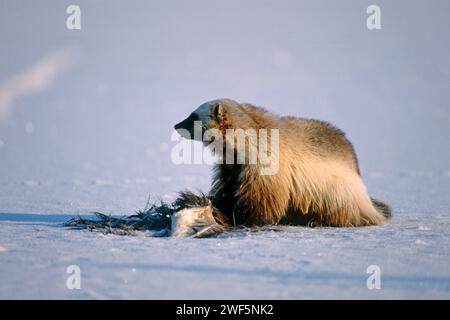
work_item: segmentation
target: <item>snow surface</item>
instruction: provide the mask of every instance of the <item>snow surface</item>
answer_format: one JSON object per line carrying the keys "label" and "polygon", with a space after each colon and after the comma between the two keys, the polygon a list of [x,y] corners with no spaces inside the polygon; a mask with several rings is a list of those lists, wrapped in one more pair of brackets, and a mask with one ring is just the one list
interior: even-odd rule
{"label": "snow surface", "polygon": [[[258,0],[217,2],[205,1],[108,1],[108,6],[92,1],[77,1],[82,10],[82,30],[70,31],[65,28],[66,2],[41,1],[39,7],[8,0],[0,2],[0,275],[0,298],[86,298],[91,299],[124,298],[274,298],[278,299],[315,298],[420,298],[450,299],[450,57],[448,1],[376,1],[382,9],[382,30],[370,31],[365,27],[366,9],[372,1],[264,1]],[[170,140],[173,126],[204,101],[223,97],[259,104],[276,113],[328,120],[343,129],[355,146],[370,194],[392,205],[394,218],[382,227],[344,229],[288,227],[258,233],[236,232],[211,239],[125,237],[64,229],[61,224],[77,214],[87,215],[95,211],[111,214],[129,214],[144,207],[148,197],[170,201],[183,189],[208,191],[210,180],[209,165],[174,165],[169,155],[175,142]],[[68,290],[66,268],[72,264],[81,267],[81,290]],[[381,290],[369,290],[366,285],[368,265],[381,267]]]}
{"label": "snow surface", "polygon": [[[235,232],[212,239],[199,239],[124,237],[85,231],[67,230],[60,225],[72,215],[40,214],[0,214],[0,249],[1,298],[92,298],[97,299],[118,298],[166,298],[170,299],[221,298],[231,299],[246,298],[276,299],[317,298],[368,298],[373,299],[396,298],[450,298],[449,251],[450,243],[449,214],[444,210],[430,210],[419,204],[401,205],[401,200],[396,206],[394,217],[386,226],[354,229],[312,229],[300,227],[281,227],[280,231],[250,232]],[[66,267],[77,264],[81,269],[81,290],[67,290],[66,285]],[[371,265],[378,265],[381,269],[381,290],[368,290],[366,268]],[[448,177],[428,179],[430,183],[442,182],[448,186]],[[434,190],[440,192],[443,186],[438,183]],[[393,195],[392,202],[399,201],[401,197]],[[417,180],[403,178],[413,184]],[[429,194],[422,199],[430,202]],[[425,179],[418,179],[423,186]],[[409,207],[421,208],[412,211]]]}

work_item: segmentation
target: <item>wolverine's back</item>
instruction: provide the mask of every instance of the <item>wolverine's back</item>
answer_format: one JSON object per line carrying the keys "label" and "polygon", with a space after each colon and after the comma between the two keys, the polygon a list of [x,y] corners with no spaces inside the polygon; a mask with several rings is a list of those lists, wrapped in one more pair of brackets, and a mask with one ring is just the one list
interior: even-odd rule
{"label": "wolverine's back", "polygon": [[345,162],[359,174],[360,172],[357,157],[353,145],[346,137],[344,132],[331,124],[327,122],[319,120],[293,117],[280,117],[280,134],[288,136],[289,139],[283,141],[290,141],[298,146],[299,152],[321,158],[330,158],[339,159]]}

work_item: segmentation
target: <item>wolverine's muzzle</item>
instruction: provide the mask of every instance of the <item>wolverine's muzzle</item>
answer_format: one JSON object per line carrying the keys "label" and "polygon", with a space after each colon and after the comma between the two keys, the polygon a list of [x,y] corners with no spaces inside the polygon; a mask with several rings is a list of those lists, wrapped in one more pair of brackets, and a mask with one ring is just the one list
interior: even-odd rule
{"label": "wolverine's muzzle", "polygon": [[187,139],[193,139],[194,137],[194,122],[199,120],[199,116],[194,113],[191,113],[188,118],[187,118],[174,126],[174,129],[183,137]]}

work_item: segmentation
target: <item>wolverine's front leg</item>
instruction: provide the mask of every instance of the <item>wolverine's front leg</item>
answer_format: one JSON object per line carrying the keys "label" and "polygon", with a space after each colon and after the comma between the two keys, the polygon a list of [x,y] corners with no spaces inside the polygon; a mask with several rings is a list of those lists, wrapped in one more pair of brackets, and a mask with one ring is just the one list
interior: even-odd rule
{"label": "wolverine's front leg", "polygon": [[234,215],[248,224],[264,225],[269,224],[276,224],[285,216],[289,201],[289,193],[288,186],[281,181],[274,175],[261,175],[257,166],[248,165],[243,167],[238,186],[239,186],[235,194],[235,208]]}

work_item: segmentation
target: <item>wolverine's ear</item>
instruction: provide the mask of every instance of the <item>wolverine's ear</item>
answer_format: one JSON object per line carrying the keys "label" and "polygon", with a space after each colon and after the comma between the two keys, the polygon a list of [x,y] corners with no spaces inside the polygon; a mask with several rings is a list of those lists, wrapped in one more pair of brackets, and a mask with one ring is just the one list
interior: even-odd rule
{"label": "wolverine's ear", "polygon": [[214,119],[219,120],[219,121],[224,118],[225,112],[224,107],[220,104],[222,103],[218,102],[213,106],[213,113]]}

